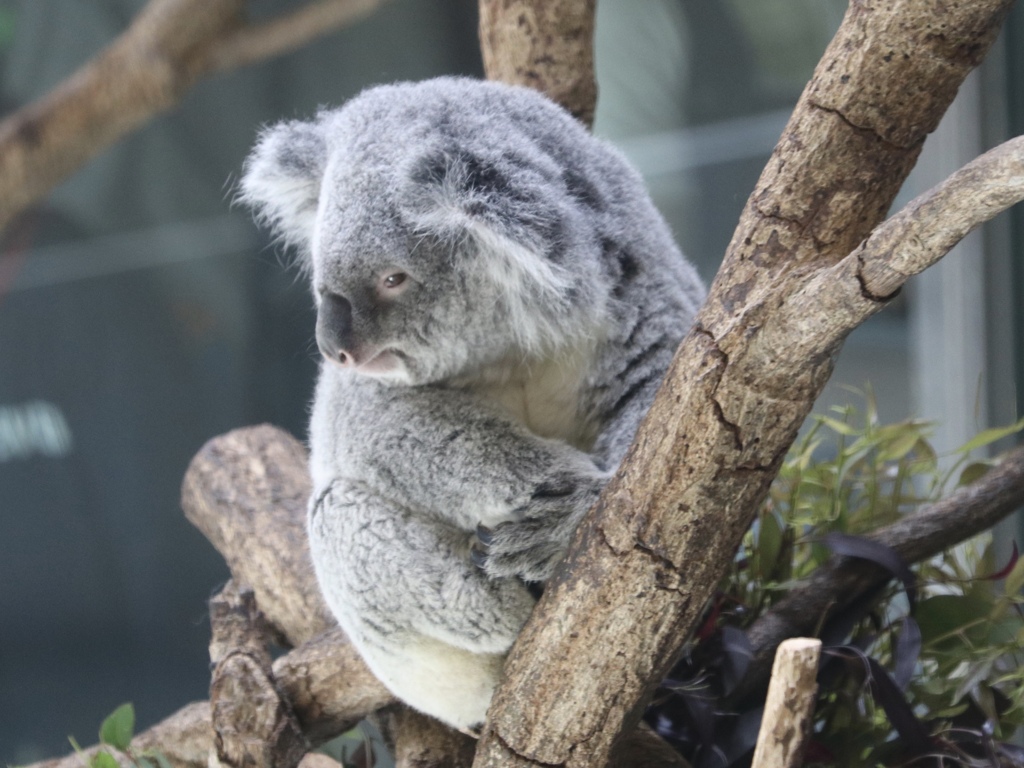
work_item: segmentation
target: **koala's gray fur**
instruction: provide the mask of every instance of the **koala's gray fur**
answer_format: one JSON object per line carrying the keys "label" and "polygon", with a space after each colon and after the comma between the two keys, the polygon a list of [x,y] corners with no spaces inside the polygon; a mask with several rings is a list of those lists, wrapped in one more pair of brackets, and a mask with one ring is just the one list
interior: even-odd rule
{"label": "koala's gray fur", "polygon": [[309,429],[314,494],[308,522],[313,562],[326,601],[371,668],[398,697],[458,728],[481,724],[505,655],[535,603],[524,581],[544,581],[553,571],[575,527],[619,463],[705,293],[694,268],[682,257],[638,176],[614,149],[594,138],[563,110],[532,90],[485,82],[444,78],[374,88],[309,122],[283,122],[263,132],[246,165],[241,195],[286,242],[296,247],[309,273],[318,309],[317,340],[324,357]]}

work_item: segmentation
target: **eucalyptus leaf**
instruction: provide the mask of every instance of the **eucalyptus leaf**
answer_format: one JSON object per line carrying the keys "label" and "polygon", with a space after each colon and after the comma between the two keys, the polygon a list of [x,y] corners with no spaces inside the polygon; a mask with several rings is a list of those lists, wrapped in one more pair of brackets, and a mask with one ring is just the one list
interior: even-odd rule
{"label": "eucalyptus leaf", "polygon": [[92,756],[89,762],[89,768],[120,768],[120,765],[115,757],[109,752],[104,750],[100,750]]}
{"label": "eucalyptus leaf", "polygon": [[101,724],[99,735],[100,742],[114,747],[119,750],[124,751],[129,747],[134,733],[135,721],[134,706],[130,703],[125,703],[116,708]]}
{"label": "eucalyptus leaf", "polygon": [[1024,586],[1024,558],[1018,558],[1012,569],[1005,579],[1004,586],[1005,595],[1014,596],[1019,594]]}
{"label": "eucalyptus leaf", "polygon": [[967,464],[961,472],[958,481],[958,486],[970,485],[980,479],[991,470],[993,464],[988,461],[978,461]]}
{"label": "eucalyptus leaf", "polygon": [[968,453],[974,450],[988,445],[1003,438],[1014,434],[1024,429],[1024,417],[1022,419],[1006,427],[999,427],[987,429],[981,432],[958,449],[959,453]]}

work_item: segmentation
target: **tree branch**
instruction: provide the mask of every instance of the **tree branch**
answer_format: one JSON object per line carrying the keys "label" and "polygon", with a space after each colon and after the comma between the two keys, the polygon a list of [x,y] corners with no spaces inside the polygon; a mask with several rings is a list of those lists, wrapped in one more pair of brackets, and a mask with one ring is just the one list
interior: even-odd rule
{"label": "tree branch", "polygon": [[488,79],[535,88],[559,103],[588,127],[592,125],[597,97],[597,86],[593,67],[594,14],[595,0],[479,0],[479,29],[484,68]]}
{"label": "tree branch", "polygon": [[[339,629],[333,629],[306,643],[276,660],[272,667],[272,677],[290,704],[306,736],[315,747],[352,728],[369,713],[394,703],[394,698],[367,669]],[[211,706],[206,701],[190,704],[133,739],[132,748],[137,751],[158,750],[177,768],[207,768],[209,755],[214,745],[214,732],[211,726]],[[81,757],[73,753],[64,757],[34,764],[31,768],[82,768]],[[124,768],[132,768],[123,755],[118,760]],[[86,750],[87,755],[93,755],[99,748],[95,746]]]}
{"label": "tree branch", "polygon": [[237,29],[211,50],[206,63],[207,71],[212,74],[243,67],[256,62],[295,50],[315,38],[363,19],[379,7],[386,0],[315,0],[293,11],[267,22],[245,25]]}
{"label": "tree branch", "polygon": [[803,291],[803,302],[792,300],[818,273],[845,258],[881,219],[916,159],[925,137],[937,124],[965,76],[983,58],[1011,4],[1008,0],[986,0],[953,6],[933,0],[886,3],[863,0],[851,4],[840,30],[827,50],[746,207],[706,303],[680,350],[623,466],[575,536],[568,557],[551,582],[506,662],[506,681],[496,694],[475,766],[539,765],[593,766],[606,764],[616,736],[638,720],[653,688],[670,667],[760,505],[794,437],[831,372],[833,360],[851,327],[833,324],[804,343],[800,312],[820,314],[813,291]]}
{"label": "tree branch", "polygon": [[270,22],[252,26],[244,21],[245,0],[150,0],[126,32],[47,95],[0,121],[0,228],[97,154],[156,115],[172,108],[201,77],[284,52],[363,16],[384,0],[322,0]]}
{"label": "tree branch", "polygon": [[211,757],[223,768],[295,768],[311,747],[300,727],[290,702],[277,685],[267,647],[267,634],[262,630],[263,618],[255,603],[253,592],[229,582],[210,602],[211,629],[210,656],[214,668],[210,687],[211,719],[215,735]]}

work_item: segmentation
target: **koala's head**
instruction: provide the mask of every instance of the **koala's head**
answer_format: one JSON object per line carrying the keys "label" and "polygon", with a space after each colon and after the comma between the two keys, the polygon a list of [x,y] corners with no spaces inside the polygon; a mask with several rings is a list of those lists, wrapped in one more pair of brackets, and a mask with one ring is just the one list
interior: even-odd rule
{"label": "koala's head", "polygon": [[465,80],[445,79],[370,89],[338,110],[322,112],[314,122],[282,122],[264,131],[247,162],[240,195],[286,243],[296,248],[310,276],[318,312],[316,338],[324,357],[359,374],[403,384],[421,384],[470,375],[499,360],[548,354],[600,333],[606,298],[599,275],[599,238],[588,213],[566,186],[579,183],[579,169],[567,168],[558,149],[592,139],[571,117],[533,91]]}

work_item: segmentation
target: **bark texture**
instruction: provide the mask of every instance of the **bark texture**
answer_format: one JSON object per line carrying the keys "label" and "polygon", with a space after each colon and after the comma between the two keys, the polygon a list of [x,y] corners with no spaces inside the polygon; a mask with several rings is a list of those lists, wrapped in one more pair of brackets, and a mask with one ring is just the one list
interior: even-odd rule
{"label": "bark texture", "polygon": [[816,678],[820,658],[821,640],[793,637],[780,645],[775,657],[763,718],[752,761],[752,768],[796,768],[802,764],[802,757],[811,726],[817,689]]}
{"label": "bark texture", "polygon": [[19,110],[0,122],[0,229],[95,155],[155,116],[172,108],[200,78],[285,52],[317,36],[364,17],[384,0],[317,0],[273,20],[253,25],[245,20],[246,0],[150,0],[127,30],[108,47],[43,98]]}
{"label": "bark texture", "polygon": [[[606,764],[616,735],[637,721],[654,683],[667,671],[749,524],[798,429],[826,381],[843,339],[857,323],[843,320],[815,329],[804,318],[823,319],[814,289],[802,290],[847,256],[881,220],[913,164],[927,133],[934,129],[965,76],[983,58],[1011,4],[1005,0],[952,4],[931,0],[886,2],[854,2],[820,63],[744,211],[707,301],[682,346],[624,465],[578,532],[568,555],[512,651],[477,757],[476,766],[537,765],[596,766]],[[888,296],[861,295],[859,299],[875,312]]]}
{"label": "bark texture", "polygon": [[451,729],[438,729],[436,721],[409,708],[400,706],[391,708],[384,713],[383,724],[386,735],[391,744],[396,768],[469,768],[472,764],[476,744],[475,740]]}
{"label": "bark texture", "polygon": [[272,671],[263,618],[256,606],[254,594],[249,588],[241,589],[230,581],[210,602],[211,629],[210,658],[214,668],[210,689],[211,717],[215,735],[210,763],[228,768],[250,768],[255,765],[279,768],[295,768],[311,746],[302,731],[289,701],[279,690]]}
{"label": "bark texture", "polygon": [[594,19],[595,0],[479,0],[480,43],[487,78],[534,88],[544,93],[563,106],[588,127],[593,123],[597,92],[593,63]]}
{"label": "bark texture", "polygon": [[267,425],[234,431],[208,442],[192,460],[182,483],[182,505],[186,518],[201,531],[225,559],[236,582],[253,588],[257,603],[269,624],[288,645],[297,645],[336,625],[316,586],[305,529],[306,507],[311,490],[306,449],[294,438],[275,428]]}

